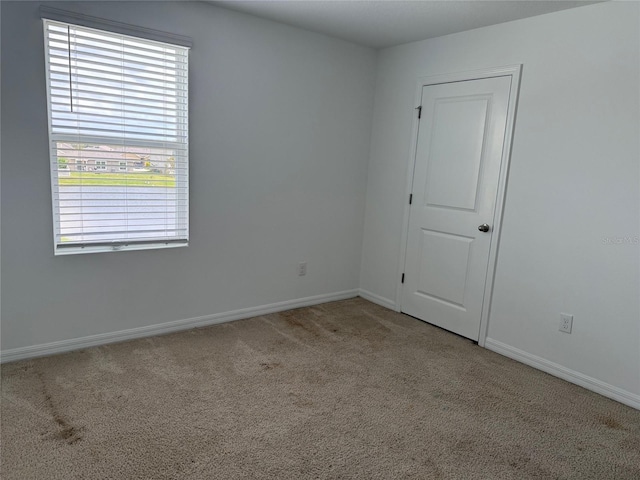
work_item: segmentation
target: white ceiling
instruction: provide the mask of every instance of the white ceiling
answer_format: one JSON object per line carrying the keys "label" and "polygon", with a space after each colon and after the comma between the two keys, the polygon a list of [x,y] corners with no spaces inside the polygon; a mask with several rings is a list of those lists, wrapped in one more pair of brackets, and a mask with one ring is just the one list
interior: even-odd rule
{"label": "white ceiling", "polygon": [[209,3],[344,39],[359,44],[376,48],[382,48],[463,31],[590,4],[596,1],[532,0],[408,0],[217,0]]}

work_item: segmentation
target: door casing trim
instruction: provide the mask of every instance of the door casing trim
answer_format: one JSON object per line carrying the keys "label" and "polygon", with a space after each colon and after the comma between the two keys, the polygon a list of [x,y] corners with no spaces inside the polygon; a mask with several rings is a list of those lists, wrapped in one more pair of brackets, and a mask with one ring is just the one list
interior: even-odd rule
{"label": "door casing trim", "polygon": [[[501,233],[508,175],[511,157],[512,144],[520,87],[520,82],[523,65],[518,64],[469,71],[426,76],[420,76],[417,80],[414,106],[420,105],[423,87],[433,85],[505,76],[511,76],[511,83],[500,169],[498,186],[493,223],[493,233],[491,238],[479,333],[478,344],[484,348],[488,332],[494,281]],[[410,206],[407,200],[404,206],[400,256],[399,256],[395,297],[396,311],[400,312],[402,308],[402,291],[403,285],[401,281],[402,274],[405,270],[408,235]],[[417,141],[419,121],[418,116],[414,114],[411,137],[410,157],[408,161],[407,176],[404,199],[408,199],[411,193],[416,159]]]}

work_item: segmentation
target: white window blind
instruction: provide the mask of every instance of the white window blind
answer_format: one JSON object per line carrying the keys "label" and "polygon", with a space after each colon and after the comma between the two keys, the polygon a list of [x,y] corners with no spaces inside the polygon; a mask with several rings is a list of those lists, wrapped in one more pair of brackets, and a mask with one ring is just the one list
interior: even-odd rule
{"label": "white window blind", "polygon": [[187,245],[189,236],[188,193],[188,48],[180,46],[44,19],[55,253],[60,254]]}

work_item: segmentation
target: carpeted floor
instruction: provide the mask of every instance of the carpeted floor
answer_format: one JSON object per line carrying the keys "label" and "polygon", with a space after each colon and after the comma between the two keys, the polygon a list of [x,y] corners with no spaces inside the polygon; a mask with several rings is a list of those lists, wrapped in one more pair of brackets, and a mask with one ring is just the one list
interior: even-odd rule
{"label": "carpeted floor", "polygon": [[2,366],[1,478],[10,479],[369,479],[640,479],[640,412],[481,348],[464,339],[358,298],[174,334],[90,349],[52,357]]}

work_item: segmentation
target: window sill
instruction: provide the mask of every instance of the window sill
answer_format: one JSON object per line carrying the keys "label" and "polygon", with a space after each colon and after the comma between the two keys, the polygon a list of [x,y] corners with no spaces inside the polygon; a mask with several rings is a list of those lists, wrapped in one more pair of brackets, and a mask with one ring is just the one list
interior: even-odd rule
{"label": "window sill", "polygon": [[147,243],[124,245],[97,245],[93,246],[89,245],[81,246],[74,246],[64,247],[56,246],[54,253],[55,256],[61,256],[83,254],[127,251],[160,249],[184,247],[189,246],[188,241],[183,242],[172,242],[168,243],[164,242],[152,243]]}

